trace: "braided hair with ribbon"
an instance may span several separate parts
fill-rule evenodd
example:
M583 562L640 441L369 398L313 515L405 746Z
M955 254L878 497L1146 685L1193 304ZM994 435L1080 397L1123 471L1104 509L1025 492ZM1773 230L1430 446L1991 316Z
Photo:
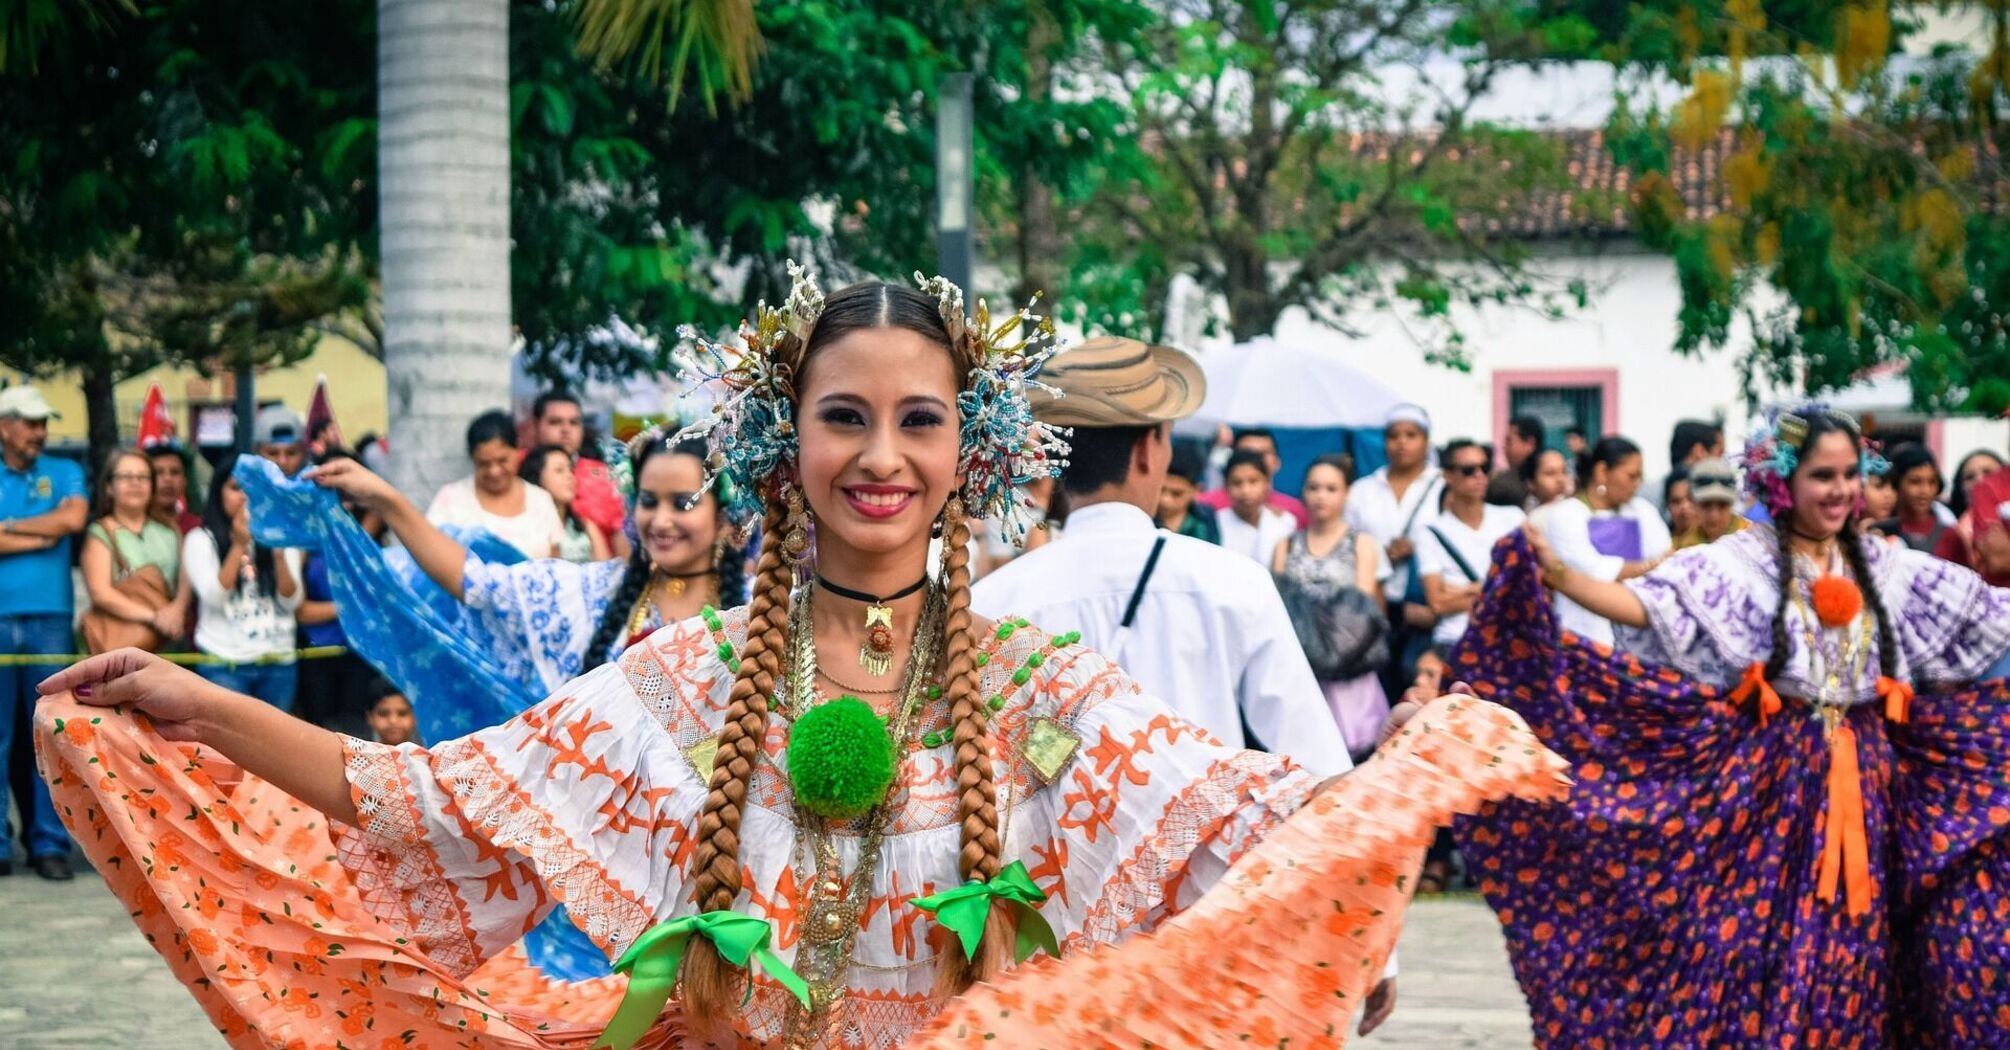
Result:
M794 568L779 539L788 527L788 503L798 457L798 383L822 349L857 331L892 328L918 334L947 353L962 387L956 399L961 487L937 512L945 550L943 639L944 690L951 715L960 830L959 870L966 880L988 881L1003 869L987 707L980 693L967 547L973 516L1003 523L1008 535L1023 535L1027 518L1022 487L1035 478L1059 474L1067 448L1062 434L1035 421L1025 393L1039 367L1055 351L1052 328L1020 311L994 322L983 303L966 316L961 290L947 280L917 276L918 288L875 282L852 285L826 298L813 279L792 262L793 290L782 308L763 307L731 347L683 333L693 347L680 357L685 373L725 391L712 416L678 435L706 441L708 481L723 478L747 509L763 515L765 536L748 605L746 636L730 691L707 797L699 818L691 881L694 903L701 912L730 910L743 886L740 831L775 692L783 676ZM683 956L682 976L685 1014L701 1026L717 1022L738 1000L742 970L703 938L694 938ZM1001 895L991 904L979 950L945 953L942 985L952 992L995 973L1011 959L1016 934L1014 901Z

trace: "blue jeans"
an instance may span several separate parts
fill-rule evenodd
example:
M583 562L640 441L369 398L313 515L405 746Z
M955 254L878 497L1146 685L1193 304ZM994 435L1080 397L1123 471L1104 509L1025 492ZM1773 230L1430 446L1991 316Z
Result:
M32 857L69 855L70 840L58 817L46 783L30 770L9 770L9 758L18 737L23 743L32 739L34 710L39 695L35 685L64 666L59 663L0 666L0 821L6 817L12 772L25 772L32 786L23 786L32 796L19 799L23 820L23 838ZM68 654L75 648L71 616L56 614L25 614L0 617L0 653L45 654ZM0 860L12 860L12 836L0 833Z
M203 677L230 690L266 701L282 711L291 713L297 687L297 665L290 663L277 664L239 664L199 665L197 669Z

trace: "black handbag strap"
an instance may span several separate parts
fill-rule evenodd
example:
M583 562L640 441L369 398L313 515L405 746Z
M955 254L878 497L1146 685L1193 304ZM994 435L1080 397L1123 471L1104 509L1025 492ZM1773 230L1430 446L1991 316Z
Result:
M1481 577L1441 531L1434 525L1426 525L1427 529L1437 540L1441 546L1470 581L1479 582Z
M1437 490L1443 479L1442 472L1431 480L1424 491L1423 497L1411 511L1403 526L1398 538L1407 537L1412 530L1421 512L1431 501L1431 494Z
M1158 561L1167 541L1166 537L1162 532L1157 537L1127 603L1121 622L1119 627L1128 628L1132 626L1149 581L1155 571Z

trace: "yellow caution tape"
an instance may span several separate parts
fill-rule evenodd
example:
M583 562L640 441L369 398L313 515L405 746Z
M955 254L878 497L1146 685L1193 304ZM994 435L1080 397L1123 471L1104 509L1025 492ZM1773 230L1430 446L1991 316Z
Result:
M342 655L348 651L345 646L328 645L309 647L261 657L247 661L235 661L201 653L157 653L163 660L182 665L229 666L275 665L305 660L324 659ZM67 665L88 659L91 654L81 653L51 654L0 654L0 667L30 665Z

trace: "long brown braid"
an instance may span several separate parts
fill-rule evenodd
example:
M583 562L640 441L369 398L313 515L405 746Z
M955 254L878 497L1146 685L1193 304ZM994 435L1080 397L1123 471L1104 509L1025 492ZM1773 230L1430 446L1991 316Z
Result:
M731 909L742 886L739 829L753 772L762 754L769 708L789 645L787 618L793 577L779 548L789 522L779 483L765 489L764 542L752 591L740 668L732 686L707 800L700 816L692 872L693 899L701 911ZM946 612L941 648L952 720L961 825L959 868L965 878L988 878L1000 871L1002 850L984 701L980 694L970 600L969 522L953 514L943 530L948 555L944 578ZM959 381L982 362L973 337L952 341L934 300L913 289L874 282L854 285L832 295L805 344L790 338L775 352L800 384L814 351L850 333L870 328L899 328L922 334L948 350ZM682 1004L687 1018L701 1029L716 1026L735 1005L744 977L702 937L690 940L682 972ZM967 961L955 946L945 953L940 985L956 992L1003 969L1017 935L1009 908L993 905L978 959Z
M1898 662L1899 649L1892 621L1886 610L1884 601L1872 576L1868 559L1864 552L1864 541L1853 517L1844 527L1840 535L1842 552L1865 598L1865 604L1875 619L1879 645L1880 674L1884 677L1896 679L1898 675Z
M708 794L700 814L691 877L694 900L700 911L731 910L743 884L743 870L738 857L740 830L753 773L762 756L771 699L782 672L782 657L788 643L786 627L792 578L779 541L788 524L785 503L771 492L767 499L762 548L748 612L746 636L721 729ZM684 1009L697 1023L725 1017L736 1001L741 973L722 958L706 937L691 938L682 972Z
M961 834L958 863L963 879L990 880L1002 868L1002 850L985 701L982 695L976 660L976 642L970 609L969 521L959 513L951 513L944 527L946 613L944 631L946 694L950 709ZM987 918L986 931L975 958L967 958L954 943L945 953L937 991L951 995L968 988L973 981L988 979L1003 969L1015 939L1013 911L995 901Z

